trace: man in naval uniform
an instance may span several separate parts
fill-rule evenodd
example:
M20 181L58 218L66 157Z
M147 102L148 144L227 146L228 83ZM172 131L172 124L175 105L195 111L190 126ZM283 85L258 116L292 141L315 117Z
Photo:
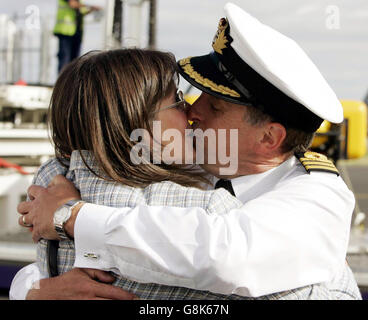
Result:
M324 119L336 124L343 121L342 107L336 96L312 62L295 42L257 20L232 3L225 6L226 18L221 19L210 54L182 59L178 63L181 75L203 93L190 109L188 116L196 129L239 129L239 165L236 174L224 178L219 175L220 163L203 165L204 169L216 177L216 186L225 188L245 204L242 208L232 210L226 215L213 217L200 208L186 208L138 206L134 208L114 208L79 202L66 215L62 232L74 238L76 250L75 268L90 268L117 272L131 279L168 285L184 284L193 289L255 297L320 283L333 282L342 277L346 266L345 260L349 237L351 217L355 202L353 194L346 186L332 162L322 155L307 152L315 132ZM17 209L25 217L20 219L20 225L33 225L33 232L44 238L52 234L54 226L51 222L48 231L37 229L35 217L52 220L56 208L54 203L65 203L78 194L65 181L47 191L39 186L32 186L28 193L38 201L22 202ZM348 296L359 298L354 280L350 274L354 289L345 288ZM69 286L76 286L74 277Z

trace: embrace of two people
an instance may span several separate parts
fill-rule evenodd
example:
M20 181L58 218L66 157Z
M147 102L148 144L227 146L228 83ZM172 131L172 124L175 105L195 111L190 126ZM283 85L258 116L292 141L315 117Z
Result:
M75 60L64 68L56 82L50 106L50 124L56 156L40 167L28 192L29 200L18 205L19 224L30 229L37 245L37 262L21 269L15 277L10 290L10 299L362 299L353 274L345 261L350 229L350 222L355 203L354 196L342 180L332 162L322 155L307 151L315 133L324 119L337 124L343 120L342 108L336 96L312 62L295 42L260 22L230 2L225 7L226 18L220 20L210 54L176 61L171 53L138 49L126 49L89 53ZM199 140L197 136L191 140L186 137L187 129L226 131L225 141L201 139L202 164L198 162ZM179 75L203 92L193 105L188 104L177 90ZM206 161L220 143L231 161L236 161L236 171L223 175L225 166L217 154L214 161ZM161 139L158 145L153 132L153 122L160 122ZM143 128L149 135L132 140L132 132ZM228 133L233 129L237 131L236 152L230 152L234 142ZM182 134L172 141L164 133L171 129ZM132 158L132 152L139 143L141 150ZM192 165L187 165L188 152L192 157ZM139 164L132 161L144 153Z

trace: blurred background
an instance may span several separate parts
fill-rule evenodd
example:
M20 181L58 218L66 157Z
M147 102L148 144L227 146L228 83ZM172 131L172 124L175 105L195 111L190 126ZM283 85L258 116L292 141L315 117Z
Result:
M31 242L29 234L20 229L17 223L16 205L23 199L33 174L39 165L53 155L53 149L49 141L46 126L46 113L53 85L58 75L58 61L59 39L52 33L57 19L58 0L20 0L14 1L2 0L0 4L0 292L5 300L12 277L19 268L35 259L35 245ZM341 100L344 108L345 121L342 126L335 127L328 123L323 124L313 145L316 150L324 153L334 160L347 184L354 191L357 201L352 224L352 235L348 258L363 292L368 289L368 238L366 230L368 206L367 114L368 72L368 4L365 0L336 0L332 2L328 0L232 0L237 4L266 24L297 41L312 59ZM84 18L84 27L80 53L123 47L149 47L174 53L178 59L189 56L207 54L211 49L212 39L217 29L218 20L222 17L225 0L122 0L84 0L84 4L97 7L94 11ZM187 94L187 99L194 101L198 93L182 80L180 85Z

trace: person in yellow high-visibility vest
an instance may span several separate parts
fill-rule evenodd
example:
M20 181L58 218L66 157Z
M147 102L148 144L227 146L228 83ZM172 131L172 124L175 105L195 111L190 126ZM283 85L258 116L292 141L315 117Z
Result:
M90 6L82 4L80 0L58 0L58 8L56 22L53 33L58 37L59 41L58 62L58 72L60 72L65 65L80 55L80 51L83 32L83 16L92 12L100 10L102 8L95 6Z

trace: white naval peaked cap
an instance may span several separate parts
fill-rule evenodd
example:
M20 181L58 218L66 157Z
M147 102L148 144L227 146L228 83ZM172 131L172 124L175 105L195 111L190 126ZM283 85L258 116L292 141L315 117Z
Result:
M263 24L240 8L232 3L227 3L224 9L230 25L230 35L233 39L231 45L237 54L251 67L267 80L291 98L295 100L323 119L335 123L339 123L343 121L343 110L340 102L331 88L315 65L300 46L293 40L268 26Z
M343 109L337 97L315 65L296 42L270 27L263 24L239 7L231 3L227 3L224 8L226 17L221 19L214 39L212 43L213 50L210 54L178 60L179 71L182 76L193 85L203 91L218 98L231 102L244 105L252 105L260 109L287 127L291 127L310 132L316 131L324 119L334 123L339 123L343 121Z

